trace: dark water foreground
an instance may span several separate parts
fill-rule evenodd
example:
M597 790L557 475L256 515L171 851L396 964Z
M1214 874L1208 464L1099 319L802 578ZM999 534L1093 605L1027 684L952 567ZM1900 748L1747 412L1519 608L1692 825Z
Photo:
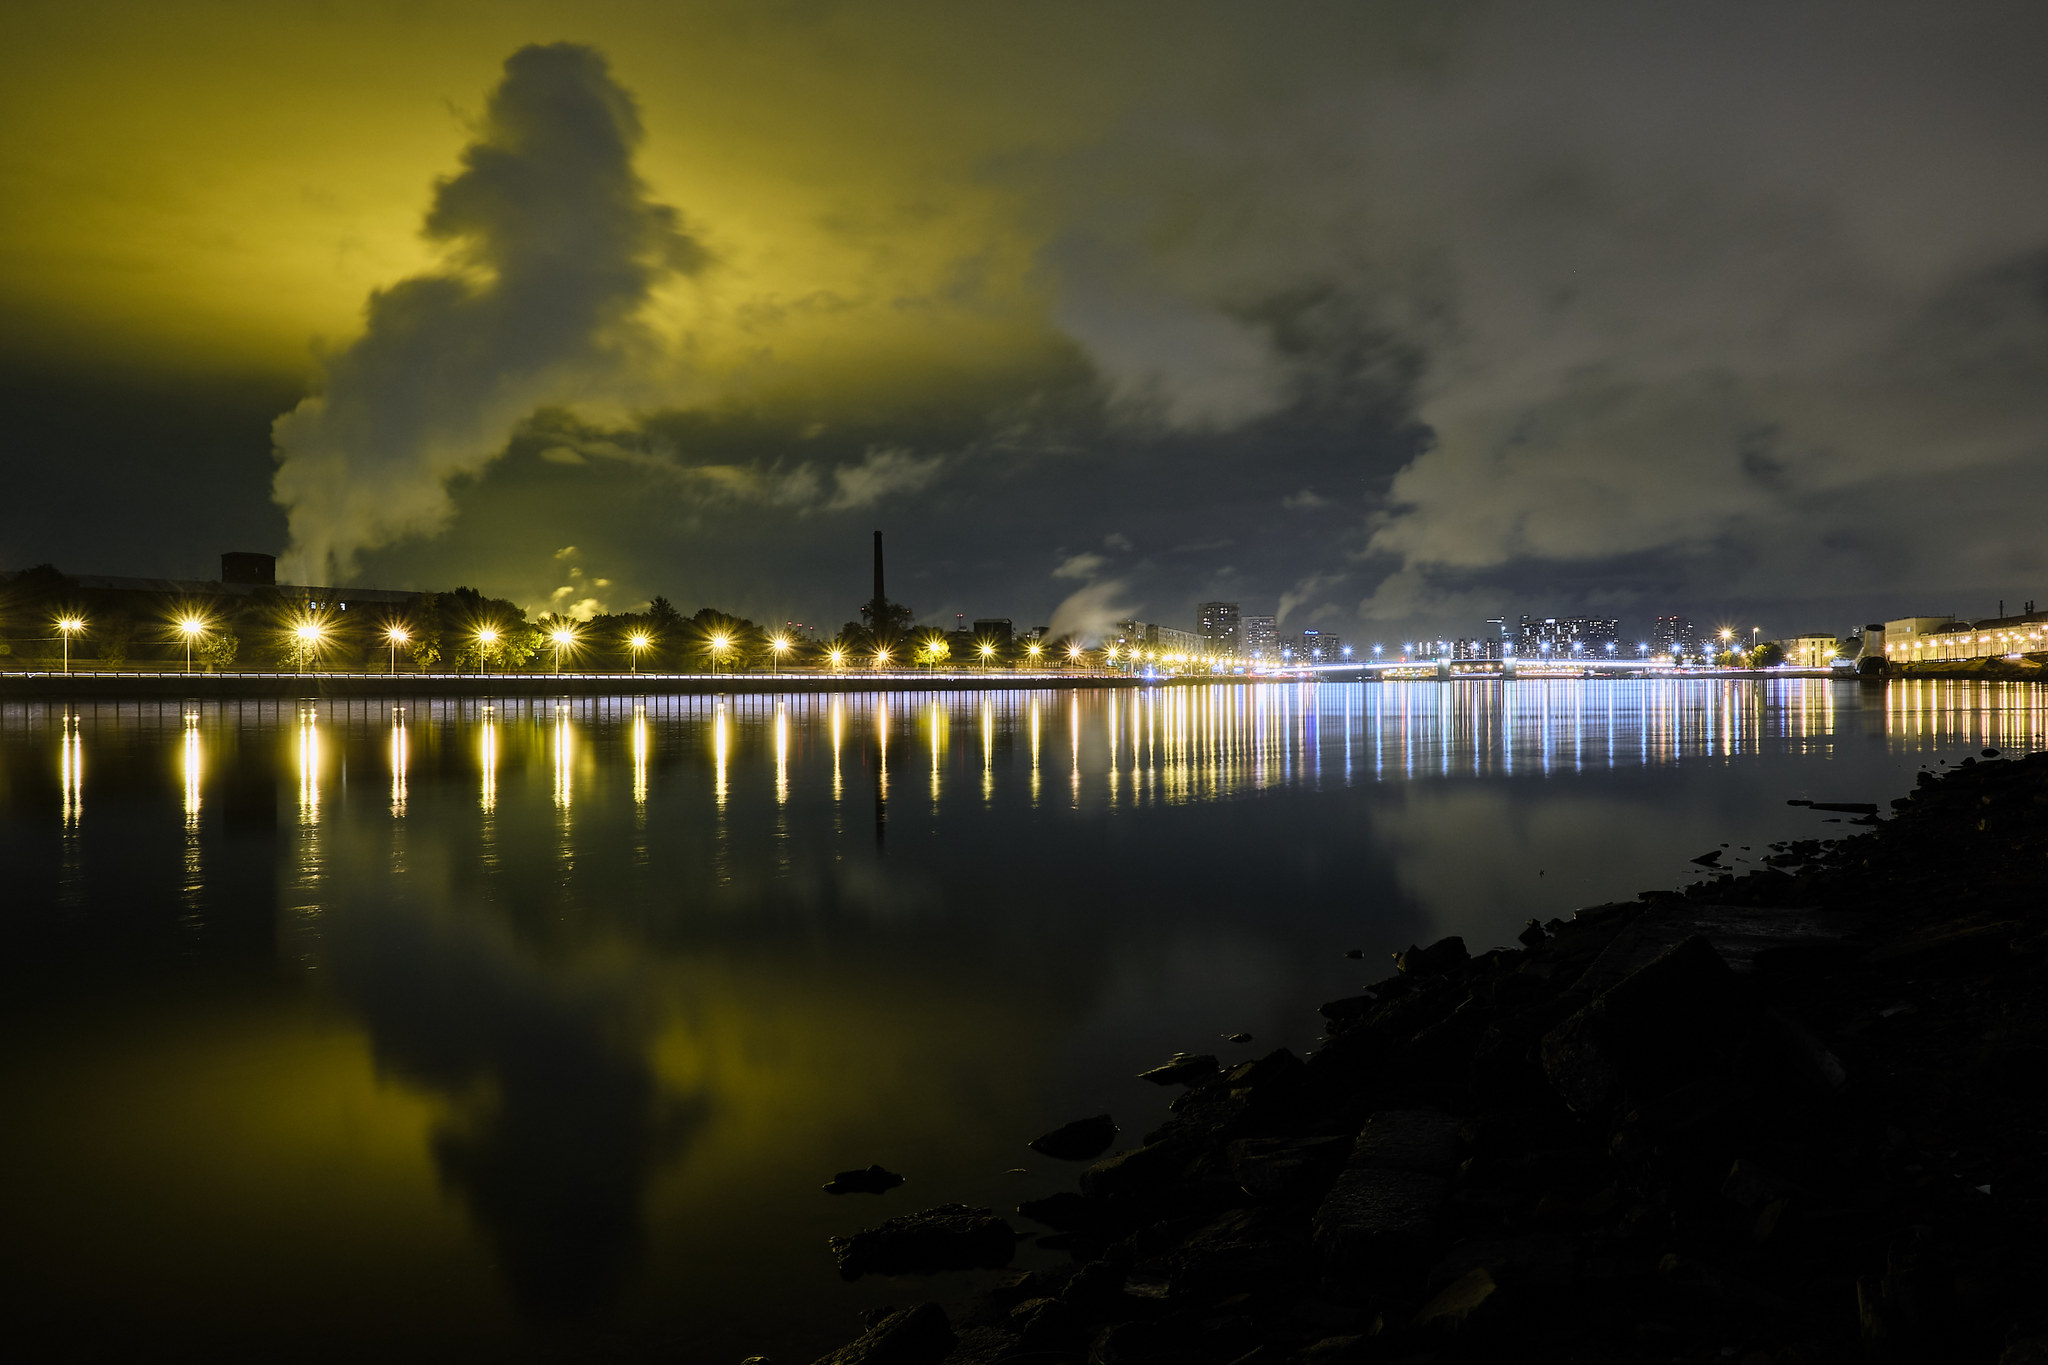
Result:
M826 1238L947 1200L1001 1210L1073 1187L1073 1168L1020 1145L1067 1118L1111 1110L1132 1139L1162 1116L1162 1093L1131 1074L1175 1049L1218 1051L1226 1065L1284 1046L1305 1055L1322 1029L1313 1003L1355 994L1393 950L1459 933L1476 952L1513 941L1524 920L1692 879L1691 856L1727 838L1730 863L1763 857L1768 840L1842 831L1785 798L1875 802L1903 789L1920 763L2048 737L2041 692L1997 685L1697 682L1221 687L1134 693L621 699L421 706L376 702L18 704L0 708L0 839L8 933L1 980L0 1300L17 1339L58 1343L66 1358L261 1358L807 1360L845 1339L858 1311L932 1296L962 1313L993 1272L839 1281ZM910 1177L883 1196L823 1196L825 1177L876 1160ZM1017 1263L1051 1270L1072 1256L1027 1241Z

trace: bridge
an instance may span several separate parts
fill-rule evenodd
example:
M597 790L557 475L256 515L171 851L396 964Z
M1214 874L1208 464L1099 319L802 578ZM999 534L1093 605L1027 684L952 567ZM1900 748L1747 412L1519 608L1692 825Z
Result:
M1389 680L1537 679L1542 678L1636 677L1757 677L1760 671L1743 667L1728 668L1674 664L1663 660L1614 656L1565 656L1545 655L1484 659L1448 658L1348 660L1288 670L1297 675L1332 676L1354 675ZM1778 666L1760 672L1772 677L1854 677L1853 669Z

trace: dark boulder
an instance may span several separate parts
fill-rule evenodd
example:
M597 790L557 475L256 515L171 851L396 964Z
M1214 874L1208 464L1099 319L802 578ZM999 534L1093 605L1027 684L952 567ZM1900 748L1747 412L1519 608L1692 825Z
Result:
M957 1340L944 1311L935 1303L927 1302L912 1308L885 1312L859 1339L819 1359L815 1365L938 1365L952 1353Z
M1068 1123L1027 1143L1032 1150L1056 1159L1074 1161L1092 1159L1108 1149L1120 1130L1107 1113Z
M842 1171L821 1187L829 1194L840 1195L852 1193L882 1194L904 1183L904 1177L879 1165L871 1165L864 1169Z
M1408 976L1436 975L1452 970L1470 960L1470 956L1462 937L1453 935L1439 940L1425 948L1412 945L1405 951L1395 955L1397 970Z
M865 1274L933 1273L946 1270L1001 1267L1011 1262L1015 1247L1015 1234L1009 1224L986 1209L974 1209L958 1204L941 1206L892 1219L849 1236L829 1239L843 1278L853 1279Z
M1141 1073L1137 1077L1159 1085L1188 1084L1215 1075L1219 1069L1215 1055L1179 1053L1166 1064Z

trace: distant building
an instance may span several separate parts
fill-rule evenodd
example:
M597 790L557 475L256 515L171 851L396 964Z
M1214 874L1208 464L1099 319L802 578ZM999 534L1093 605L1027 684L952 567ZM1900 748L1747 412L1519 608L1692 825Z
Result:
M1198 655L1204 652L1201 639L1196 633L1168 626L1134 620L1126 620L1118 623L1109 643L1135 651L1142 651L1157 656Z
M1472 639L1461 639L1450 641L1448 655L1454 660L1498 660L1504 657L1506 641L1499 636L1484 636Z
M1693 655L1701 651L1695 626L1690 618L1676 615L1657 617L1649 641L1652 653L1669 655L1675 658Z
M1238 603L1208 602L1198 606L1196 633L1200 638L1204 652L1215 655L1236 656L1242 653L1242 638L1240 609Z
M2048 614L2029 610L2019 615L1960 621L1950 617L1913 617L1887 621L1882 628L1882 649L1888 662L1905 665L1917 663L2048 653Z
M1290 640L1285 647L1291 649L1294 662L1307 664L1341 662L1343 643L1339 637L1309 627Z
M1782 642L1787 663L1804 668L1828 668L1841 651L1841 642L1831 633L1809 633L1790 637Z
M1573 617L1555 618L1534 618L1522 616L1515 643L1517 656L1542 658L1605 657L1615 652L1608 647L1618 645L1618 619Z
M1277 658L1280 646L1275 617L1270 615L1246 615L1241 617L1241 649L1245 656L1257 661L1268 661Z
M1009 618L975 619L972 624L972 632L975 639L991 642L1004 649L1010 648L1014 639L1013 623Z

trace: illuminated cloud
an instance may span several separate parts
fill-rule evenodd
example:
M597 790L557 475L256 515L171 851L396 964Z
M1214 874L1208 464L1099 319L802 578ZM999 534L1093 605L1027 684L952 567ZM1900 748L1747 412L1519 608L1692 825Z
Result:
M511 56L459 174L440 182L423 230L448 253L443 270L408 279L371 297L363 336L325 361L322 390L276 422L276 497L290 514L290 570L309 583L346 578L360 552L442 528L450 515L449 480L480 471L502 451L515 426L538 406L618 394L641 337L635 319L662 278L702 268L704 253L682 230L674 210L650 201L631 163L642 132L633 103L591 48L557 44L522 48Z

